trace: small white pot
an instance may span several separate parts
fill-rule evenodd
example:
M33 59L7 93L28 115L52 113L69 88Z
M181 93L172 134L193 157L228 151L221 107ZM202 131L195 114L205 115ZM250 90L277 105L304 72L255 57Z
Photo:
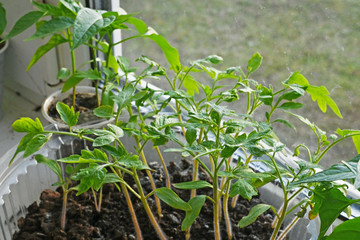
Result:
M72 94L72 91L68 91L64 93L62 93L60 89L47 97L43 102L41 112L44 117L49 123L56 124L59 129L67 129L68 127L65 123L58 119L56 119L52 118L49 114L49 109L51 105L55 104L59 101L62 101L68 97ZM114 118L108 119L110 120L102 119L94 120L76 125L76 126L72 127L76 129L83 128L100 128L114 121ZM77 86L76 89L77 93L95 94L96 90L94 87L86 86ZM101 94L101 90L99 88L99 94Z

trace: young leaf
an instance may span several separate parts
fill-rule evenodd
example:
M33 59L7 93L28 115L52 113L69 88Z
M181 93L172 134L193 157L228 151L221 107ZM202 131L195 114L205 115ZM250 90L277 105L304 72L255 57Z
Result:
M49 4L39 3L35 1L32 1L32 4L38 8L41 11L45 13L47 14L45 15L58 16L62 15L62 13L61 9L53 5Z
M181 226L181 230L184 231L190 227L196 219L198 216L204 203L205 203L206 197L205 195L201 195L190 199L188 202L192 209L188 211L186 211L186 215L183 221Z
M67 42L67 40L59 34L54 34L47 43L39 47L34 54L26 70L27 71L44 55L52 49L61 44Z
M112 124L108 124L108 127L110 131L114 133L117 138L120 138L124 136L124 132L121 128L117 126Z
M199 189L207 187L213 188L212 184L211 184L206 181L200 180L196 180L198 181L194 181L178 183L173 184L173 186L179 189Z
M207 57L206 56L205 61L209 62L213 64L218 64L222 62L223 60L223 58L219 56L215 55L211 55Z
M230 193L230 197L233 197L237 195L241 195L242 197L246 199L251 200L252 197L258 195L258 193L255 187L254 187L246 181L242 179L239 179L238 181L234 183L231 187Z
M185 136L187 143L191 146L196 139L197 137L197 130L195 128L189 127L191 128L188 128L185 134Z
M299 85L304 87L308 87L310 85L308 81L301 73L297 71L290 75L290 77L283 83L288 84L294 85L293 84Z
M191 206L179 197L175 192L168 188L163 187L155 190L155 195L167 204L172 207L176 209L178 209L186 211L190 211L192 210Z
M111 135L105 135L103 136L97 137L93 143L93 146L96 147L107 145L112 143L113 141L114 143L115 138Z
M327 104L339 118L343 118L340 111L337 106L335 102L330 98L328 90L323 86L318 87L316 86L308 86L306 90L311 96L313 101L317 101L318 103L319 108L324 112L326 112L327 108Z
M64 79L70 76L71 73L69 69L67 68L63 68L65 67L61 68L58 72L57 79Z
M40 133L44 131L43 128L43 127L39 119L37 118L36 117L35 121L30 118L26 117L16 120L12 125L12 127L15 131L19 132L36 133Z
M148 28L148 30L145 34L144 36L149 38L153 40L153 41L157 43L164 53L167 60L171 66L171 67L175 72L179 72L181 68L181 64L180 62L178 50L170 45L166 39L162 36L157 33L154 29L150 28Z
M6 40L12 38L21 33L37 22L40 18L44 16L44 13L39 11L31 11L20 18L15 24L13 28L12 28L10 32L3 40Z
M191 76L190 75L186 75L183 84L189 95L192 96L196 93L195 92L198 94L199 93L199 89L198 87L199 83Z
M74 73L74 74L69 77L64 84L62 90L62 92L66 92L67 91L79 84L84 78L81 74Z
M259 216L270 208L270 205L264 204L259 204L251 208L251 209L248 215L244 217L238 222L238 226L242 228L247 226L253 223Z
M51 138L52 134L37 134L27 143L24 152L24 157L27 157L36 152L44 145L47 143L50 138Z
M296 131L296 127L288 121L284 119L277 119L273 121L273 123L277 122L282 123L289 127L290 128L291 128L295 131Z
M44 156L40 154L39 154L35 156L36 161L39 163L41 163L46 165L60 178L58 179L62 179L62 171L60 166L55 160L49 159Z
M62 31L70 27L74 24L73 20L67 17L60 16L49 20L44 23L31 37L26 39L25 41L28 41L40 38L44 38L45 37Z
M74 23L74 28L73 39L74 43L71 49L75 49L82 44L87 41L93 36L97 34L101 29L102 28L104 23L102 15L98 11L88 8L82 8L78 13Z
M18 153L19 153L25 150L26 147L29 141L33 139L32 138L37 134L31 133L29 133L23 137L18 145L18 146L12 158L9 163L9 167L11 165Z
M69 106L61 102L57 102L56 107L57 110L60 115L61 119L71 128L71 127L76 125L78 121L79 113L80 112L75 113L73 107L70 108Z
M354 136L352 137L353 141L354 144L358 154L360 154L360 135L356 135L358 136Z
M258 53L255 53L252 57L248 62L247 66L248 74L249 75L255 71L260 67L263 57Z
M93 112L97 117L109 119L112 117L113 117L113 107L108 105L103 105L99 107L97 107L97 108L93 110Z
M336 240L340 239L355 240L359 239L360 233L360 227L359 229L360 223L360 217L356 217L358 218L351 219L346 221L335 227L331 234L323 239L328 240Z

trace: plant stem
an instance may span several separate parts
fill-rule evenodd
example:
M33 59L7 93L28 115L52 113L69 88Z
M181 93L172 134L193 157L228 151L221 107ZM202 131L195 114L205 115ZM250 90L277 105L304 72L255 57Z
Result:
M289 232L296 224L300 218L301 217L296 216L298 217L295 217L292 221L284 230L280 235L278 239L278 240L282 240L286 237Z
M223 201L223 205L224 217L226 225L227 232L228 238L229 240L232 239L232 227L230 218L228 210L229 192L230 186L229 182L225 183L227 184Z
M143 239L141 231L138 220L137 219L136 215L131 199L128 191L127 188L124 183L121 183L120 185L123 193L125 197L131 217L133 222L136 234L136 236L138 240L142 240Z
M142 186L139 179L137 173L136 175L136 170L134 167L133 171L134 175L134 179L138 189L140 197L141 197L140 199L146 212L148 216L150 221L155 229L156 233L157 231L158 237L162 240L166 240L167 238L165 234L163 232L161 228L153 214L149 206L143 191Z
M72 67L72 73L74 74L76 71L76 64L75 53L73 49L72 48L73 46L72 41L73 40L69 39L69 45L71 57ZM74 85L73 90L72 105L75 111L76 101L76 85L75 87ZM69 28L68 27L67 32L70 39L72 36L72 35Z
M63 201L62 205L61 220L61 229L64 230L65 230L66 224L66 220L67 204L67 200L68 192L66 188L64 187L62 187L63 191Z
M170 178L166 164L164 159L158 146L155 147L155 148L160 158L161 162L163 166L166 179L166 186L169 188L171 188L171 185Z

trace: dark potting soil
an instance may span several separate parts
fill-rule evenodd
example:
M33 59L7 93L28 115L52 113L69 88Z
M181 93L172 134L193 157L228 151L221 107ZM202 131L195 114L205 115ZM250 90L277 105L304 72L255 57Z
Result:
M131 240L136 238L130 214L122 193L118 191L113 184L104 186L102 208L99 214L95 209L92 194L86 193L76 197L74 192L70 193L68 201L66 231L60 230L60 220L62 201L61 191L45 190L41 195L41 201L38 207L36 202L29 206L27 217L19 220L20 229L14 236L14 240L26 239L37 240L101 240L105 239L118 240ZM272 213L268 211L261 215L256 222L245 228L240 228L235 224L244 216L248 214L250 208L260 203L259 197L255 197L250 201L239 198L235 208L229 207L233 231L233 239L260 240L269 239L272 231L271 224L273 217ZM185 233L180 229L181 223L185 216L184 211L176 210L162 203L162 217L158 221L168 238L174 240L185 239ZM191 239L201 240L214 239L212 203L207 199L199 216L192 226L191 231ZM143 239L150 240L158 238L140 202L132 195L134 208L142 230ZM168 169L171 175L172 183L187 181L191 181L191 164L184 160L180 164L171 163ZM152 174L158 187L165 186L163 172L158 163L150 163L151 167L157 171ZM183 199L187 202L190 194L189 190L172 189ZM144 173L141 179L145 191L150 192L152 188L148 182L148 178ZM227 239L225 222L221 221L222 239ZM206 194L211 195L211 188L200 189L197 194ZM148 201L156 214L154 198L150 197ZM208 179L204 173L200 171L200 179Z
M80 112L79 117L78 124L80 124L92 121L98 120L101 118L99 118L93 114L93 110L98 106L97 102L96 95L88 93L77 93L76 96L76 103L75 112ZM60 115L58 113L56 109L56 102L52 104L51 105L48 112L48 113L51 117L60 121L61 121ZM62 102L64 103L71 107L72 105L72 94L65 98Z

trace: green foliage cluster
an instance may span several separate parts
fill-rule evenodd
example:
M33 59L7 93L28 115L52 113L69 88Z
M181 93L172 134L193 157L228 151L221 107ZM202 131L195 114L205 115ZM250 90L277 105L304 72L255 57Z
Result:
M13 123L13 130L26 133L20 142L11 163L18 153L24 152L25 157L34 154L54 136L66 135L92 142L92 149L83 149L80 154L58 159L49 159L41 155L36 155L35 160L46 165L60 177L57 184L63 188L64 196L62 225L65 229L67 193L71 190L81 194L89 190L93 193L96 210L101 211L102 188L105 183L115 183L116 189L124 193L131 213L138 239L142 238L130 194L140 199L146 212L160 239L167 239L156 219L162 217L160 201L186 212L181 227L189 240L191 226L198 216L206 200L213 205L214 239L220 239L220 219L225 218L228 239L233 239L228 210L235 205L239 196L249 200L258 194L258 188L276 179L280 182L283 194L283 206L278 210L268 204L260 204L251 209L249 215L239 220L239 227L247 226L266 210L271 209L275 214L274 229L271 239L283 239L300 218L307 217L311 219L319 215L321 222L319 239L338 239L339 235L355 239L358 231L358 218L346 222L335 229L331 235L325 236L327 230L342 211L348 211L350 204L359 203L360 199L347 199L346 194L347 186L334 181L349 180L356 188L360 188L359 155L348 162L343 162L321 172L317 172L318 164L332 147L351 137L358 150L360 131L339 129L329 135L309 120L290 111L304 106L297 100L308 95L317 103L321 111L326 112L328 107L341 119L341 113L325 87L312 85L300 72L293 72L281 85L279 89L259 83L250 76L260 68L263 58L259 53L255 53L244 68L238 65L221 70L215 66L223 61L220 56L212 55L192 62L187 66L180 63L178 51L169 44L166 39L131 15L115 13L103 13L82 7L73 1L59 0L59 7L34 3L41 10L36 13L32 12L30 16L39 19L49 11L61 19L66 18L68 22L61 22L62 30L71 28L71 49L87 42L96 35L104 36L114 29L124 28L123 21L134 25L141 36L150 38L158 44L170 65L169 70L144 55L139 60L148 66L142 71L135 71L124 57L113 56L110 50L114 43L105 48L95 39L97 51L106 49L108 65L115 59L116 67L104 66L102 70L108 80L123 78L125 84L115 87L107 102L94 110L95 115L105 118L114 117L115 121L102 129L72 129L77 123L78 115L73 108L59 102L56 107L63 121L69 126L69 131L58 131L46 130L38 119L22 118ZM303 150L308 154L308 159L296 161L297 167L277 164L276 157L286 151L285 146L273 131L273 125L282 124L290 130L295 128L291 122L280 117L288 114L307 125L317 140L317 145L309 147L301 143L293 149L295 157ZM160 147L169 143L176 144L175 148L165 148L167 152L176 152L193 161L193 181L171 184L164 158ZM146 145L151 145L162 162L166 179L166 187L156 188L144 149ZM150 78L165 79L170 90L157 90L141 85L142 81ZM138 171L145 171L153 189L150 193L145 193L139 179ZM269 171L259 173L250 168L250 163L259 161L269 166ZM190 201L184 201L171 188L185 189L191 192ZM97 69L85 72L75 71L68 79L81 76L98 75ZM126 148L123 142L125 136L135 139L135 150ZM209 182L199 179L198 173L200 167L211 177ZM43 24L31 38L42 37L45 31L47 22ZM295 215L293 221L280 233L285 217ZM155 197L157 214L153 213L147 201L151 197ZM197 195L197 189L212 188L212 195ZM308 195L290 208L291 203L306 189ZM233 158L236 151L242 151L245 156L234 164ZM240 109L229 109L223 105L231 101ZM125 180L128 175L134 179L136 189ZM203 83L196 80L200 74L206 76L207 82ZM255 119L255 112L261 112L264 119ZM82 16L91 16L93 22L82 20ZM117 103L118 109L114 113L111 103ZM73 180L79 185L70 187ZM173 112L164 113L165 108ZM141 111L145 106L148 111ZM185 138L178 138L181 133ZM126 119L119 117L127 115Z

